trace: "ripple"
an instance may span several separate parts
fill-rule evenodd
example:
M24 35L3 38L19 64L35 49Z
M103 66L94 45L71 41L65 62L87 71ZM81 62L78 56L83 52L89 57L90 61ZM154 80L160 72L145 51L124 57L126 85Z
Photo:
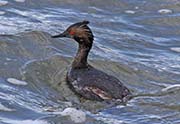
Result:
M101 121L107 124L122 124L127 123L125 121L118 119L110 114L105 114L101 112L102 113L97 114L96 117L97 115L96 119Z
M167 87L162 89L163 92L170 91L177 89L180 89L180 84L173 84L175 85L171 85Z
M6 118L0 118L1 122L12 124L50 124L46 121L42 120L17 120Z

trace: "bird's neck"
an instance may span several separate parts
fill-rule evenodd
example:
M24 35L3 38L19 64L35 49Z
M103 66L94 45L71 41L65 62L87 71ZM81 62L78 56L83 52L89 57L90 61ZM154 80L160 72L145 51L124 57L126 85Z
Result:
M88 45L88 46L84 44L79 44L79 47L73 62L72 64L72 68L77 69L83 68L87 68L88 66L87 60L88 58L88 54L92 46L92 44Z

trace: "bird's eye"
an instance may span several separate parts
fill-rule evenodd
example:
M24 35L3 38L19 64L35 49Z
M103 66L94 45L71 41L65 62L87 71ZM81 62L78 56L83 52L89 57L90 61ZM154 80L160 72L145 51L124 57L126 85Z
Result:
M76 33L74 31L70 31L69 33L70 35L74 35Z

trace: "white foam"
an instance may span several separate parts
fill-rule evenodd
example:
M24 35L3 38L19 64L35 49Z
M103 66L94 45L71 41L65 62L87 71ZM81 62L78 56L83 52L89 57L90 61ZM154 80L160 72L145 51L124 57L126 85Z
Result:
M8 1L0 0L0 6L2 6L8 4Z
M85 112L84 112L80 110L74 109L76 108L69 108L71 107L64 109L60 114L63 116L70 116L71 120L75 122L76 123L81 123L85 121L86 120L86 116Z
M126 10L125 13L131 14L135 14L136 12L132 10Z
M9 111L7 112L16 111L13 109L8 108L0 103L0 111Z
M25 2L25 0L15 0L13 1L20 2Z
M163 92L172 90L173 89L178 89L176 88L180 89L180 84L173 84L175 85L171 85L167 87L162 89Z
M172 10L168 9L161 9L157 11L159 12L157 13L165 14L172 13Z
M180 47L174 47L170 48L171 50L176 52L180 52Z
M12 84L17 85L27 85L28 83L24 81L19 80L14 78L8 78L7 81Z
M0 11L0 15L4 15L6 13L4 11Z

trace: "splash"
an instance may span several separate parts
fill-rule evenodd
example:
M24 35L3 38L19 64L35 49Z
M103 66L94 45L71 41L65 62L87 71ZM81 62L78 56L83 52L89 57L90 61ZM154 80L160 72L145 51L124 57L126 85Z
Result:
M85 112L81 111L83 110L78 110L74 108L68 107L69 108L65 108L63 111L59 112L53 112L53 114L59 114L63 116L69 116L73 122L77 123L81 123L86 121L86 116Z

